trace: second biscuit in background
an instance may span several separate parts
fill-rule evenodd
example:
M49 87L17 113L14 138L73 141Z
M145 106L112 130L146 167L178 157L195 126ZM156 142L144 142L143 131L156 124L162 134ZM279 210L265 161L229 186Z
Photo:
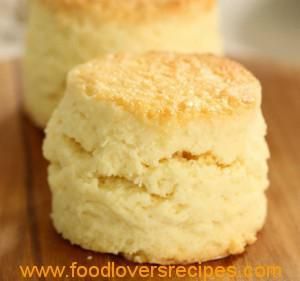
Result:
M110 0L81 1L77 0L72 1L62 0L31 0L30 5L30 11L27 42L27 49L25 57L25 106L27 111L37 125L44 127L64 93L66 73L73 67L97 56L111 52L122 51L141 52L149 50L165 50L185 52L203 52L222 53L220 34L218 30L217 5L214 0L132 0L128 1Z

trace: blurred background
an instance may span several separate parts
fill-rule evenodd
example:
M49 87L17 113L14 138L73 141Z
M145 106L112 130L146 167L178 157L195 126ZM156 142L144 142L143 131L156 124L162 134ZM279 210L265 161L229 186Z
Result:
M300 64L300 0L220 0L220 8L221 19L220 26L223 32L225 44L226 53L231 55L240 56L256 56L293 64ZM3 60L12 58L21 55L23 48L22 44L24 36L24 28L26 21L26 9L25 0L0 0L0 59Z

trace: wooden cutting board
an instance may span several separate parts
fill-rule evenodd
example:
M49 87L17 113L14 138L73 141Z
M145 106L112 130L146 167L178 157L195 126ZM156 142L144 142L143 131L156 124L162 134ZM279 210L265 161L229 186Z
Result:
M89 266L94 265L100 266L105 264L109 261L113 261L118 265L134 265L121 258L110 255L96 254L71 245L60 237L53 229L49 215L51 198L47 183L46 162L42 157L41 148L43 137L43 132L33 126L23 113L21 107L22 93L20 69L17 62L0 63L0 280L9 281L22 280L19 269L19 265L69 265L76 260L81 265ZM282 267L283 273L282 278L252 278L238 277L230 280L261 280L300 281L300 71L286 67L267 64L244 62L250 68L261 81L264 91L263 108L269 127L268 140L272 156L270 163L270 173L271 185L268 192L269 204L269 213L266 225L259 235L258 241L247 249L245 254L205 264L215 267L232 265L240 269L247 265L255 266L262 265L277 265ZM54 278L32 278L27 280L54 280ZM128 277L122 280L132 280ZM58 280L73 280L63 278Z

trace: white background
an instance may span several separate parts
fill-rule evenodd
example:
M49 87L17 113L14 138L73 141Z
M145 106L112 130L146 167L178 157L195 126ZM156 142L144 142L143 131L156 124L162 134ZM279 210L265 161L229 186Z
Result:
M230 53L255 54L261 56L275 59L292 63L300 63L300 0L221 0L221 27L225 40L226 51Z

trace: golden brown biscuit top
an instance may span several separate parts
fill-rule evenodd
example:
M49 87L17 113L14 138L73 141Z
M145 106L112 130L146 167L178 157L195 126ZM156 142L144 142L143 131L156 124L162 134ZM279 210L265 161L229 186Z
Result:
M98 15L102 18L106 18L131 20L133 19L138 20L143 20L157 16L164 16L170 14L176 15L180 12L193 12L199 14L201 10L205 11L209 10L216 5L216 0L31 0L46 4L47 6L65 14L72 13L70 14L76 13L76 15Z
M212 116L238 113L244 109L252 109L260 106L261 94L261 88L257 79L242 66L228 59L206 54L202 55L196 54L182 54L162 52L149 52L141 55L125 54L119 54L109 55L92 61L76 68L69 75L69 83L78 87L88 96L96 100L100 100L120 106L130 113L152 119L156 119L161 121L173 119L180 120L192 119L197 116Z

